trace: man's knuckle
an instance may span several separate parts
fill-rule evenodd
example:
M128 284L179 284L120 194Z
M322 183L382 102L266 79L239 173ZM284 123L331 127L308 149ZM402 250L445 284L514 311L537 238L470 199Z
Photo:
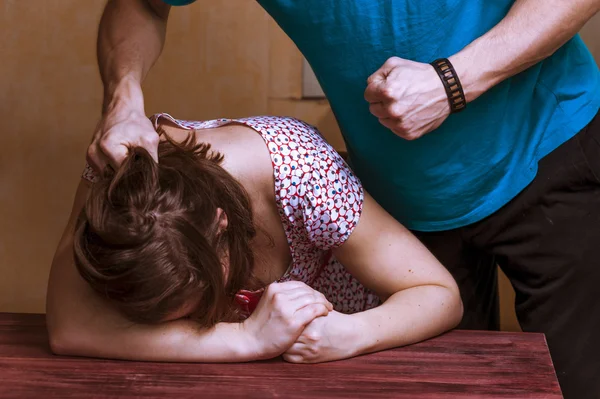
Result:
M404 139L408 139L408 138L405 132L402 130L395 128L391 130L393 131L392 132L398 136Z
M381 96L385 97L383 98L392 99L394 96L394 92L393 88L389 86L386 86L380 89L380 91Z
M86 152L86 155L88 159L93 159L96 157L97 151L96 146L93 144L89 146Z
M150 133L143 136L143 142L144 140L147 144L155 146L159 143L159 138L158 134L154 133Z
M400 63L402 59L401 58L396 56L391 56L393 57L388 58L385 63L384 65L387 67L392 67L396 66Z
M405 134L405 138L410 141L413 141L419 138L419 135L413 132L406 132Z
M113 144L111 139L105 136L99 141L98 145L101 151L105 153L106 153L110 152L113 147Z
M395 118L401 118L403 115L403 113L399 108L390 106L390 107L387 108L387 112L390 117Z

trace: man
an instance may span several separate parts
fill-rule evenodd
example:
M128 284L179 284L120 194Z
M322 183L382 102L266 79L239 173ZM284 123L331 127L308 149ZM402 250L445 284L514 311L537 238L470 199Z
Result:
M307 0L258 0L308 58L332 106L342 130L352 165L367 189L396 218L414 231L458 280L466 310L462 328L496 328L495 265L501 265L517 291L516 309L523 330L545 332L564 395L568 398L596 398L600 390L600 330L600 297L595 293L600 285L600 117L595 117L600 107L600 72L576 32L600 9L600 0L440 0L357 0L337 1ZM185 5L194 0L112 0L107 4L100 27L98 45L99 63L105 89L104 112L87 155L94 168L117 167L127 154L127 145L143 145L156 156L158 137L144 113L143 95L139 85L162 50L170 5Z

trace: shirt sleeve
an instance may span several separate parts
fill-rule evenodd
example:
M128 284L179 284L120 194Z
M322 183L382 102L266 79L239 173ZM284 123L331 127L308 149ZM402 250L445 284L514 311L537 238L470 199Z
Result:
M302 207L304 223L309 238L319 249L328 250L340 246L347 240L358 223L361 215L364 198L363 188L361 183L338 153L328 144L324 141L314 156L308 156L306 165L310 165L310 175L299 188L298 193Z

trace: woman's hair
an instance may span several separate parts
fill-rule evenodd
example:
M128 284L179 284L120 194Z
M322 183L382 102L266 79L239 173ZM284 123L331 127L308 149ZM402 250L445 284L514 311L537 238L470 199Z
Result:
M105 176L94 184L80 216L74 239L75 264L80 274L98 294L108 299L131 321L143 323L158 323L192 301L199 303L195 320L205 327L235 317L233 302L235 293L251 280L254 256L249 243L256 234L254 226L250 200L242 185L220 166L224 156L210 150L210 144L197 144L192 134L182 143L176 143L168 138L158 146L158 165L143 148L130 148L129 155L113 176ZM229 220L225 231L219 231L218 208L222 208Z

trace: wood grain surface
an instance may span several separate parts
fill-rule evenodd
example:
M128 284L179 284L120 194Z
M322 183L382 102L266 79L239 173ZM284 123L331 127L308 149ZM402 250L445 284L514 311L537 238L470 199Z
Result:
M0 398L135 398L190 398L231 397L258 398L272 397L293 398L313 397L320 398L427 398L562 398L544 336L540 334L472 331L454 331L433 339L407 347L391 350L343 361L314 365L296 365L286 363L279 359L245 364L177 364L132 362L53 356L49 350L44 315L0 313Z

